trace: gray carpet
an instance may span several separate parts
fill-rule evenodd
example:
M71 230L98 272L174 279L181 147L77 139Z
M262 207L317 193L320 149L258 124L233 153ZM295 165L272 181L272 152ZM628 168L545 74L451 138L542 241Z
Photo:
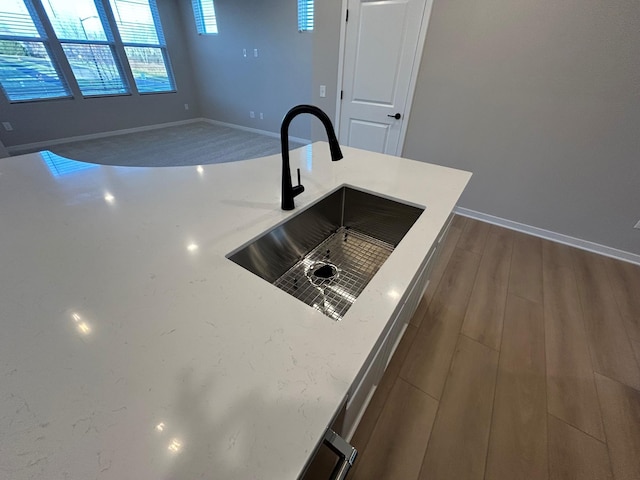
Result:
M51 146L49 150L56 154L67 158L105 165L132 166L169 166L198 165L230 162L280 153L280 139L232 128L215 125L204 122L196 122L189 124L103 138ZM290 141L290 149L297 148L303 144Z

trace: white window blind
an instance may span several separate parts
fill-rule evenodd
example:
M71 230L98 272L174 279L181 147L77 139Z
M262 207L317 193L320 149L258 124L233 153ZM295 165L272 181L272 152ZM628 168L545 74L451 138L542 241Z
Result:
M43 28L38 18L34 13L33 7L29 0L1 0L0 5L0 84L7 98L13 102L66 97L70 96L68 87L51 58L48 41Z
M298 31L302 32L307 31L312 31L314 28L314 0L298 0Z
M13 102L71 97L71 90L62 73L75 80L82 96L129 94L131 84L126 80L132 76L139 93L169 92L175 89L156 0L0 0L0 92ZM77 88L72 84L73 92Z
M213 0L192 0L192 8L193 8L196 26L199 34L218 34L218 29L217 22Z
M81 92L85 96L120 94L128 92L121 73L121 69L114 54L114 43L103 8L97 8L93 0L46 0L43 5L56 35L66 55Z
M166 46L156 2L155 0L110 0L111 8L137 88L140 93L149 93L175 90L167 55Z

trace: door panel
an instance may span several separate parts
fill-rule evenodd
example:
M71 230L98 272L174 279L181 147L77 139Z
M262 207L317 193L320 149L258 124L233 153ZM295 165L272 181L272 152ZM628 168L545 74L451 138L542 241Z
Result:
M409 91L412 70L417 59L416 55L426 0L348 0L349 18L346 30L343 79L339 137L342 144L389 154L399 154L401 149L400 138ZM401 115L399 119L393 118L396 113Z
M354 119L350 119L349 136L350 141L349 146L366 150L379 152L384 151L388 137L389 125L382 123L375 123L363 120Z
M401 3L388 5L375 2L362 4L361 11L360 30L358 36L356 50L354 83L352 96L354 102L369 103L380 105L393 106L396 88L399 63L402 51L404 31L400 29L388 30L388 25L404 25L407 8L407 3ZM387 32L383 37L379 32Z

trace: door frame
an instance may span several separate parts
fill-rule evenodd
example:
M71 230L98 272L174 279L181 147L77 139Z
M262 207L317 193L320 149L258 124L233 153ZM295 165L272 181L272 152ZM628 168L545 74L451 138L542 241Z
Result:
M419 31L418 43L411 70L409 86L405 103L404 120L401 127L399 143L395 155L401 156L403 152L408 123L410 116L418 75L434 0L426 0ZM346 31L347 23L346 18L349 0L342 0L341 11L341 20L338 68L336 108L335 129L338 133L340 130L340 123L342 108L342 101L340 93L343 89L343 77L345 57L346 37Z

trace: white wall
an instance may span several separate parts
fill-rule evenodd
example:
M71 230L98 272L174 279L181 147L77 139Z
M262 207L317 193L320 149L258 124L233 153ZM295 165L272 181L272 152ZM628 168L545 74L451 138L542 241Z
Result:
M632 228L640 217L640 2L636 0L454 0L435 0L403 154L407 157L474 171L474 175L460 203L463 207L634 253L640 255L640 231Z

